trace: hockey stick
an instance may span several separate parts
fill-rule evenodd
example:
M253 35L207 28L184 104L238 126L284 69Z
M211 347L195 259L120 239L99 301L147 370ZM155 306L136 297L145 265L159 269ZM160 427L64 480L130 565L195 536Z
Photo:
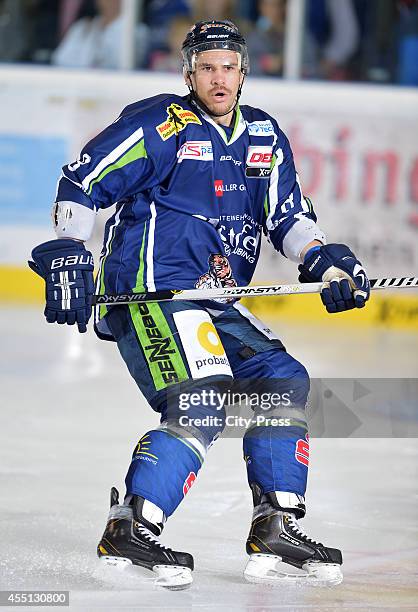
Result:
M105 294L93 296L93 305L100 305L125 304L144 302L155 302L175 300L183 300L183 301L233 298L282 295L319 293L328 283L320 282L316 283L310 283L275 285L240 287L231 287L207 289L173 290L164 290L152 292L139 293ZM408 278L387 278L370 280L371 290L418 287L418 277L410 277Z

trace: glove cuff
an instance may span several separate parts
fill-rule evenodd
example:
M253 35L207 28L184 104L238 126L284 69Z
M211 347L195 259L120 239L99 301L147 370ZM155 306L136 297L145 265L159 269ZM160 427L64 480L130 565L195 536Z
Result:
M305 253L304 258L304 262L315 252L320 250L321 246L320 245L316 245L312 247Z

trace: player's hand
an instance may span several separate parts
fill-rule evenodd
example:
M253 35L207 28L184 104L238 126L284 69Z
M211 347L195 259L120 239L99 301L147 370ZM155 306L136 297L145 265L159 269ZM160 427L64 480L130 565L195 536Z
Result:
M306 253L304 261L298 268L300 272L299 282L314 282L323 281L329 283L329 287L325 287L321 292L321 299L328 312L333 313L351 309L364 307L370 295L370 285L366 273L361 264L347 246L342 244L331 244L311 249Z
M47 321L51 323L67 324L72 325L77 323L79 331L83 333L87 331L87 324L91 315L92 307L92 297L94 290L93 270L94 266L92 254L86 250L83 243L70 239L57 239L42 244L34 248L32 252L33 261L28 261L29 267L46 281L46 307L44 313Z

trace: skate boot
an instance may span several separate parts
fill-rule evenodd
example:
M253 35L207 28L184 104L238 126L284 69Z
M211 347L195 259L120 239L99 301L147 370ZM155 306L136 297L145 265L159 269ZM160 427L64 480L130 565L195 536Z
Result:
M111 507L106 528L97 548L97 554L102 562L123 569L132 565L146 568L154 572L158 576L154 584L174 590L186 589L192 584L193 557L189 553L174 551L161 544L158 538L163 528L164 516L163 511L150 502L139 496L133 496L130 505L118 505L119 493L113 486L111 492Z
M249 582L308 584L314 586L331 586L339 584L343 578L340 567L342 563L341 550L327 547L309 538L299 526L296 516L302 514L295 509L279 507L277 500L279 496L297 496L293 494L283 494L276 491L263 496L260 504L255 507L250 532L247 540L246 549L250 557L244 572L244 576ZM301 571L289 573L287 565L291 565Z

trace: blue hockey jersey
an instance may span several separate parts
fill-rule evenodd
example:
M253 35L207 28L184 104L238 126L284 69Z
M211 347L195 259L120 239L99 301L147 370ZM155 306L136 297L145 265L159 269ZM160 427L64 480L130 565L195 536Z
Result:
M302 248L315 239L325 241L309 201L303 197L289 142L274 118L261 110L244 105L236 108L233 129L219 126L186 96L163 94L127 106L118 119L84 147L77 162L64 167L58 186L56 202L75 202L95 211L116 204L115 212L106 225L97 286L100 293L119 293L131 291L246 285L251 281L259 255L261 235L265 233L278 251L297 262Z

